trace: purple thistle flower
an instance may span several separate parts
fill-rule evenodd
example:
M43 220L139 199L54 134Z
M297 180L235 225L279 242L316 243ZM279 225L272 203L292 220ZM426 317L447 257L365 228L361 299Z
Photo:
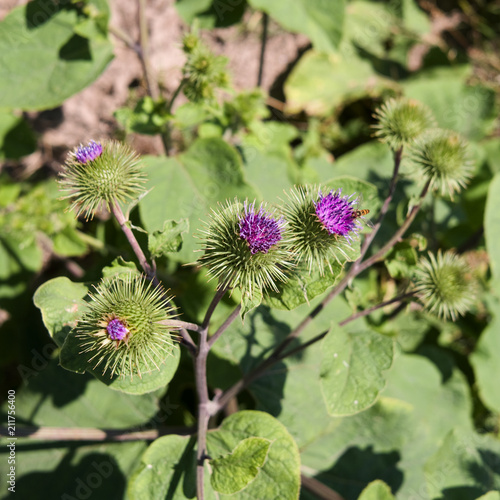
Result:
M94 141L90 141L88 145L84 147L85 146L79 146L75 154L77 161L84 164L89 161L93 161L102 154L102 145Z
M315 204L315 211L318 218L325 229L331 234L337 234L346 237L349 241L350 237L348 233L352 232L356 233L360 228L356 220L356 207L358 199L350 200L354 195L341 197L341 188L336 191L332 190L325 196L319 191L319 199Z
M110 320L106 328L109 336L112 340L123 340L129 332L129 330L125 326L123 322L117 318Z
M244 215L239 217L239 221L240 237L246 240L252 254L256 254L257 252L268 253L269 249L282 239L282 232L284 221L283 217L277 220L273 218L271 213L267 213L261 204L259 211L255 214L255 202L248 205L245 201L244 208Z

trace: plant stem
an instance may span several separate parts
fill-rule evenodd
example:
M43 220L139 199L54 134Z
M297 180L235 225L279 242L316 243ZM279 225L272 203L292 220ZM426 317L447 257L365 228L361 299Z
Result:
M375 262L381 259L402 237L414 220L421 207L430 185L430 181L428 181L422 190L417 204L413 206L404 222L387 243L372 256L357 266L360 272L371 266Z
M142 268L148 277L156 285L160 285L153 268L148 262L132 230L129 226L121 208L116 201L110 207L112 212L119 224L133 250Z
M259 68L257 82L257 87L261 87L262 84L265 55L266 46L267 42L268 30L268 26L269 18L268 14L264 12L262 18L262 27L261 42L261 46L259 64Z
M138 8L139 30L140 43L139 47L140 51L138 54L143 70L146 87L148 95L154 99L158 99L158 93L157 88L154 88L152 84L151 71L148 53L149 51L149 45L147 24L146 17L146 0L138 0Z
M228 317L215 333L215 334L210 337L208 342L210 349L213 345L222 334L238 316L240 312L241 308L241 304L239 304L231 313Z
M304 343L284 353L282 349L276 349L269 357L256 367L253 371L246 375L218 398L213 409L213 415L220 410L245 387L258 378L269 368L278 362L303 350L321 340L327 335L330 330L326 330ZM357 312L339 323L339 326L343 326L354 320L367 315L378 309L394 303L401 302L415 294L411 292L396 297L387 301L380 303L365 310Z
M161 286L154 269L148 262L132 230L129 226L121 208L117 202L114 202L110 207L112 212L119 224L134 252L140 264L146 275L152 282L156 286ZM187 331L181 327L179 331L184 343L189 349L192 354L194 354L196 347L194 342Z
M195 375L198 398L198 423L197 446L197 470L196 474L197 488L197 500L204 500L204 462L207 457L206 452L206 437L209 421L211 414L211 408L215 405L209 399L206 369L206 364L210 346L207 340L209 324L214 311L229 287L223 284L217 291L212 301L207 310L200 332L198 349L195 360Z
M184 328L184 329L198 333L202 333L202 327L199 325L193 323L187 322L180 320L166 320L160 323L164 324L164 325L176 328Z
M204 463L206 456L206 437L210 415L208 406L209 404L209 399L206 372L206 362L209 350L207 339L208 327L204 327L200 335L200 341L196 358L195 359L195 374L198 399L198 422L197 445L197 470L196 474L197 490L197 500L204 500Z
M162 140L164 147L166 156L169 156L171 147L171 125L169 120L165 127L165 131L161 135ZM180 93L185 83L185 79L183 78L175 90L167 106L167 113L171 115L174 102Z

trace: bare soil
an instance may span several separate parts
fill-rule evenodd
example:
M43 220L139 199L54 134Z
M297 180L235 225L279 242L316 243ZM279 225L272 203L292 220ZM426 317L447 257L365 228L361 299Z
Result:
M26 114L39 136L39 150L29 157L24 158L21 164L27 169L26 173L35 171L43 165L57 171L68 150L91 139L113 137L118 127L112 112L127 104L131 86L144 81L141 65L135 53L116 37L110 34L115 47L115 57L101 76L91 85L66 101L58 109L39 112L30 112ZM189 28L178 15L173 0L148 0L147 11L147 20L149 35L149 56L152 72L157 81L169 92L173 92L180 80L184 56L181 49L182 36ZM216 54L228 56L233 83L237 90L256 86L261 46L262 13L248 11L241 24L227 28L220 28L204 32L203 37ZM271 22L269 26L262 86L268 92L308 43L307 37L284 32L278 25ZM112 12L110 25L124 32L135 41L139 39L138 14L138 0L109 0ZM159 138L144 136L134 136L129 139L140 153L160 154L163 150ZM24 4L27 0L2 0L0 10L0 20L14 7ZM182 95L177 104L182 102Z

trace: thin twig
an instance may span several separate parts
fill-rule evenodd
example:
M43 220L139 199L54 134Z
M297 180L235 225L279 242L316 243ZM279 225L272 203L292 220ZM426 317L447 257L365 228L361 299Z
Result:
M148 262L144 253L126 219L117 201L110 206L112 212L119 224L133 250L142 268L149 279L156 285L160 284L152 267Z
M357 266L360 272L361 272L369 267L375 262L383 258L387 253L396 243L400 241L404 234L413 222L421 207L430 185L430 181L428 181L423 188L418 201L416 205L413 206L404 222L387 243L372 256Z
M257 82L257 86L261 88L263 76L263 72L265 57L266 43L267 45L268 27L269 17L267 13L264 12L262 18L262 27L261 42L261 46L259 62L259 68Z
M166 156L169 156L172 144L171 136L172 130L170 121L168 121L165 126L164 132L162 132L161 137L163 143ZM183 78L173 93L167 106L167 113L171 115L174 102L180 93L186 81L184 78Z
M180 320L166 320L161 322L162 324L175 328L183 328L187 330L192 331L197 333L201 333L202 329L203 328L199 325L193 323L187 322Z
M136 238L125 217L117 201L110 206L112 212L119 224L134 252L140 264L146 275L152 282L156 286L161 286L161 285L152 266L148 262ZM196 345L187 331L181 327L179 331L184 343L191 353L194 354L196 350Z
M239 304L231 313L228 317L215 333L209 338L208 343L210 349L213 345L222 334L238 316L240 312L241 308L241 304Z
M140 48L139 58L142 66L148 95L154 99L157 99L158 95L157 88L152 86L151 70L149 60L149 48L148 31L146 17L146 0L138 0L138 12L139 26Z
M162 429L138 430L106 429L91 428L67 427L18 426L16 429L16 437L28 437L33 440L52 441L129 441L156 440L160 435L175 434L189 435L193 432L193 428L183 427L175 427ZM0 436L8 436L7 427L0 427Z
M313 493L319 500L344 500L344 498L335 491L330 488L316 479L305 475L301 473L301 486L306 489Z

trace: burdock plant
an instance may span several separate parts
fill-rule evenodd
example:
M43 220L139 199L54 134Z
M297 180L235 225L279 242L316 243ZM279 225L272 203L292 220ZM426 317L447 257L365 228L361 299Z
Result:
M80 347L80 354L89 355L88 362L93 369L99 369L105 374L134 377L132 376L159 369L172 353L173 337L172 327L166 326L166 322L175 316L170 300L161 287L155 286L143 276L133 274L102 280L88 296L88 308L72 332Z
M394 150L398 150L403 147L409 145L424 132L435 125L435 120L429 108L423 104L415 100L406 98L389 99L377 109L374 115L378 122L374 127L376 130L375 135L381 141L388 144Z
M286 271L292 266L293 257L285 247L286 243L285 233L286 225L284 218L271 211L262 203L257 209L254 203L245 202L241 204L236 199L234 203L228 203L220 209L212 211L211 219L203 233L203 255L198 262L207 267L209 275L219 280L219 287L239 288L251 294L256 290L261 291L267 287L277 291L277 281L286 281Z
M439 129L431 129L422 134L410 148L410 162L413 176L428 182L431 188L445 195L452 197L454 193L458 192L466 185L472 174L472 163L468 153L466 141L456 132Z
M72 200L71 208L76 212L77 216L83 214L86 219L91 219L102 204L109 210L118 202L125 202L136 198L143 190L143 184L145 180L139 158L127 145L114 141L104 141L100 143L92 141L86 146L80 146L70 153L61 173L60 178L61 190L66 193L63 197Z
M321 188L307 186L292 189L288 195L288 202L284 208L284 213L288 224L290 237L287 243L291 252L297 256L299 263L304 263L309 271L317 268L322 275L326 266L331 270L330 260L333 258L339 262L349 259L348 252L354 240L358 238L359 232L362 228L363 212L359 210L360 198L353 193L346 195L342 195L342 189L333 190L323 193Z
M456 320L457 316L465 314L475 301L477 292L477 284L472 274L472 270L464 258L450 251L443 253L439 250L436 257L430 252L428 258L421 258L416 274L416 291L426 310L444 319Z

